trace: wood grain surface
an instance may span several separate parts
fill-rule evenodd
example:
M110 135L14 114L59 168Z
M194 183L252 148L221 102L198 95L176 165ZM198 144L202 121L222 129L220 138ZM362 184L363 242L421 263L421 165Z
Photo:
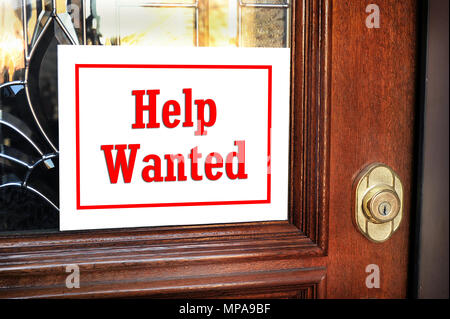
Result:
M414 122L417 46L417 4L414 0L396 1L379 0L381 28L368 30L365 25L367 1L351 1L308 0L293 2L291 129L289 221L274 222L93 231L7 236L0 237L0 297L171 297L214 298L218 297L326 298L402 298L407 296L409 229L414 138ZM398 231L385 243L375 244L364 238L353 225L352 185L358 172L371 162L382 162L392 167L401 178L404 186L404 218ZM81 273L81 289L65 288L65 265L78 263ZM380 267L381 285L380 289L367 289L365 267L376 263Z
M328 297L385 298L406 298L408 272L409 225L411 205L411 192L414 138L414 119L417 58L417 1L333 1L333 30L331 143L330 176L330 231L329 256L327 261ZM352 183L358 172L371 162L382 162L392 167L400 177L404 186L404 217L399 229L389 240L381 244L371 243L360 234L352 224L353 217L351 195ZM364 8L370 3L376 3L380 8L380 29L367 29L364 22L367 15ZM380 269L380 289L367 289L365 285L365 267L369 264L377 264Z

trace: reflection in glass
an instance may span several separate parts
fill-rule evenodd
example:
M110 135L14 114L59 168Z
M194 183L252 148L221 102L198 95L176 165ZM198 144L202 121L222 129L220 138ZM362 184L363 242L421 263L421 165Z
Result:
M120 27L119 36L119 45L137 45L141 44L150 45L173 45L190 46L195 45L196 41L195 24L195 8L177 8L139 7L122 7L119 11L119 23Z
M58 137L57 44L83 45L117 45L243 47L289 47L290 3L286 0L62 0L0 0L0 231L58 230L59 220L59 203L58 180L59 176Z
M86 21L93 21L91 29L87 30L88 44L117 45L154 45L217 46L287 47L289 36L288 22L289 18L289 5L288 0L175 0L149 1L136 0L128 1L117 1L116 7L107 0L86 1Z
M45 25L49 20L51 16L52 4L51 0L27 0L27 8L26 12L27 20L27 30L28 48L29 52L36 42L44 28Z
M23 80L24 74L24 48L23 25L21 21L22 12L20 0L2 0L0 3L0 84L11 81L19 80Z
M287 4L290 2L287 0L241 0L241 3L244 4L269 4L267 5L274 4L278 4L276 5L283 4Z
M75 29L75 25L79 24L79 18L80 20L79 13L81 9L74 3L70 0L55 0L56 10L56 15L55 19L62 27L63 32L64 32L66 37L69 39L70 43L77 45L81 42L78 41L78 35ZM71 14L70 16L69 11Z
M263 8L243 7L241 18L242 23L241 36L242 46L247 47L287 47L287 39L285 30L287 22L286 16L287 14L286 10L278 8ZM270 20L270 24L266 22Z

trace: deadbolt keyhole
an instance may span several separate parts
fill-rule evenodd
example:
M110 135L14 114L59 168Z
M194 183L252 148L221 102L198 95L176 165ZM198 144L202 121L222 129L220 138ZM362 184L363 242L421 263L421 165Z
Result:
M402 184L399 178L392 169L385 165L380 163L374 163L366 168L358 175L357 180L355 197L355 217L356 225L361 232L370 240L376 242L383 242L389 238L399 227L402 216L402 209L403 191Z
M399 199L395 192L388 185L382 184L375 187L368 191L365 196L363 200L363 208L365 211L367 217L375 223L385 223L390 221L395 218L398 213L400 206Z
M390 214L391 210L391 205L387 202L382 202L379 206L379 213L384 216L386 216Z

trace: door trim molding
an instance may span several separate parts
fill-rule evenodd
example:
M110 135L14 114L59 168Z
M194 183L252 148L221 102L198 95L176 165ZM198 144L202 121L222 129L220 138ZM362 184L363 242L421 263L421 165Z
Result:
M291 122L290 189L289 210L290 222L315 243L323 255L327 255L328 237L329 180L330 127L331 73L331 16L332 12L331 1L325 0L311 1L303 1L304 7L298 5L300 1L294 1L294 13L292 51L292 61Z

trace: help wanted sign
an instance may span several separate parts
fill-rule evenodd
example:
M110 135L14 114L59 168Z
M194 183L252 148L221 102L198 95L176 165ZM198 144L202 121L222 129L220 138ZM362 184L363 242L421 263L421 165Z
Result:
M289 99L290 49L252 48L245 49L227 48L160 48L138 47L58 46L60 178L60 230L223 223L287 219L289 148Z

